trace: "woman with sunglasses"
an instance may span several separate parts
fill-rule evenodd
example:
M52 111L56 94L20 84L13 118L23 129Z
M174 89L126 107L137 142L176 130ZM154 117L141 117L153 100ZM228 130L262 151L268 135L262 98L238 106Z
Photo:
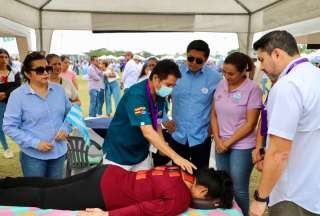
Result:
M69 98L70 102L75 103L81 104L78 94L77 90L72 83L68 80L62 77L60 77L61 71L61 60L59 56L55 54L48 54L46 57L46 59L48 63L48 65L53 67L53 69L51 73L49 75L49 81L55 83L62 85L62 86L64 89L68 98Z
M10 57L8 52L4 49L0 48L0 141L2 145L4 152L3 154L5 158L10 159L8 158L13 158L14 154L10 150L8 146L6 138L2 128L3 118L7 103L9 97L12 91L18 87L19 87L20 83L20 74L11 69L10 61Z
M22 86L13 91L8 101L7 108L4 117L3 128L6 134L10 136L21 148L20 155L20 160L22 171L24 176L36 176L54 178L62 178L63 174L65 157L67 150L67 145L66 136L72 130L69 125L64 124L64 119L71 107L71 104L66 96L65 92L61 85L55 84L49 82L49 73L53 71L52 66L48 66L45 57L38 52L33 52L25 58L22 69L23 75L26 81Z
M250 57L240 52L234 52L225 59L223 67L223 71L225 79L218 84L214 97L211 116L211 125L213 137L216 146L216 162L218 170L224 170L229 173L233 180L235 188L235 196L236 200L243 212L245 216L248 215L249 203L249 184L250 176L253 166L251 158L251 153L256 144L255 131L262 103L262 95L259 87L247 78L247 73L254 69L254 65Z

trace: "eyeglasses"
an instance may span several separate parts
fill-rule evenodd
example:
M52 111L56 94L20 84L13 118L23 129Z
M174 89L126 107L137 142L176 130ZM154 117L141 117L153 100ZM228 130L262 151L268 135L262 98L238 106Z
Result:
M53 67L51 66L48 66L44 67L39 67L32 69L31 70L31 71L35 71L37 75L43 75L46 70L47 73L51 73L53 71Z
M187 58L188 62L192 63L193 62L195 61L197 64L203 64L204 60L200 58L197 58L192 56L188 56Z

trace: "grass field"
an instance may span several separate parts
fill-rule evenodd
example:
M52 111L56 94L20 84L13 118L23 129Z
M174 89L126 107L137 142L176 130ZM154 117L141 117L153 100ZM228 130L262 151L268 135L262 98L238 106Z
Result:
M0 149L0 178L7 176L20 176L22 175L18 157L19 153L19 147L9 139L8 138L10 149L14 152L15 156L13 159L4 159L3 155L3 151L1 147ZM78 80L79 86L79 93L82 104L84 115L87 116L88 114L89 97L88 90L87 81L79 78ZM252 197L253 190L257 187L258 181L260 176L258 172L254 170L251 177L250 184L250 192L251 196L249 197ZM105 112L105 108L103 108L104 113Z

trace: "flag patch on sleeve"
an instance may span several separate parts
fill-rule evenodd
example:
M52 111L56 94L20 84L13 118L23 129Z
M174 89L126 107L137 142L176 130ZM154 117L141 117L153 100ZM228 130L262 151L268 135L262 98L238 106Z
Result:
M142 106L140 107L138 107L134 109L134 111L135 115L139 115L146 114L146 107Z

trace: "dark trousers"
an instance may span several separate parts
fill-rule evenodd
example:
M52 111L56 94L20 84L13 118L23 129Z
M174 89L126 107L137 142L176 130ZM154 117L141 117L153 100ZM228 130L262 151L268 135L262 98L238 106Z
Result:
M63 179L55 179L36 177L24 177L0 179L0 205L19 206L29 206L47 209L78 210L81 210L87 208L98 208L105 209L105 205L103 199L100 188L100 180L107 166L102 165L94 168L86 172Z
M152 153L153 163L154 167L166 165L170 160L171 162L171 159L167 157L160 154L158 150L157 153ZM162 130L165 141L169 143L170 146L171 135L167 132L168 131L164 129Z
M303 208L292 202L287 201L283 201L274 205L269 208L269 215L272 216L315 216L320 215L315 213L310 212Z
M208 167L209 165L210 154L211 146L211 140L209 136L203 143L190 147L188 143L188 141L186 144L182 144L174 140L169 133L165 132L163 132L165 139L169 144L172 149L178 154L184 158L192 162L198 169L204 167ZM170 159L167 158L167 159L162 156L158 154L153 157L154 159L154 166L157 166L166 164Z

